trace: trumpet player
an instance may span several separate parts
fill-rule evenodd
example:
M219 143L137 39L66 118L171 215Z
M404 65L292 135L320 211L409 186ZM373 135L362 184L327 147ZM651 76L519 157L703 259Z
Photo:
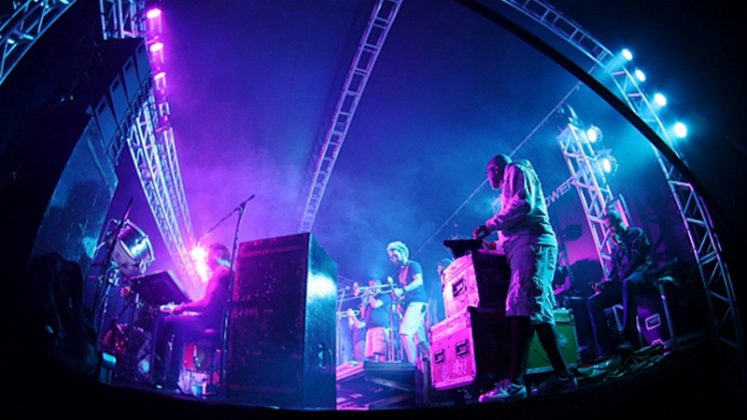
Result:
M387 354L390 324L391 298L388 293L382 293L382 282L378 279L370 279L367 287L361 295L362 300L360 310L360 320L351 309L348 309L348 317L351 321L353 328L366 331L365 338L365 350L364 355L366 360L372 362L383 362L387 361Z

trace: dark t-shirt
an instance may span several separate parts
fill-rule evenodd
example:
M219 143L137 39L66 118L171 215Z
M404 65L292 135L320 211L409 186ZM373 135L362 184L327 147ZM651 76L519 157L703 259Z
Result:
M411 260L401 267L399 273L399 287L404 287L413 282L413 276L419 274L423 274L422 266L416 261ZM429 300L425 288L425 281L422 286L408 292L404 296L404 305L407 306L412 302L421 302L425 303Z
M633 272L641 270L647 270L652 264L650 256L651 245L646 235L642 229L631 226L624 232L617 245L613 247L612 252L610 275L611 280L621 281L630 276Z
M219 277L213 278L209 281L215 281L219 283L213 292L215 294L211 298L210 305L202 312L201 317L204 323L208 326L214 328L220 327L224 321L224 315L227 303L229 282L232 279L231 272L226 271L224 275Z
M377 308L370 307L370 304L365 308L366 312L364 321L365 320L367 328L380 327L389 327L390 321L391 297L386 293L381 293L376 296L376 299L381 300L384 304Z

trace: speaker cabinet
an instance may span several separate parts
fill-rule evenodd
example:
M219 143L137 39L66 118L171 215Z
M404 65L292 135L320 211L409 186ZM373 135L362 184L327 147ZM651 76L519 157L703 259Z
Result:
M336 404L335 361L335 331L337 284L337 265L326 253L309 233L242 242L238 250L236 275L232 284L226 372L227 398L236 403L293 408L334 409Z
M569 367L573 367L577 366L580 360L580 356L573 312L565 308L557 308L553 311L556 324L555 329L559 347L565 361ZM548 356L541 344L538 335L535 333L530 344L527 366L527 374L547 372L552 371L552 366Z
M505 311L505 301L511 273L507 258L503 255L477 251L469 253L458 258L444 270L442 277L442 291L446 317L451 317L463 313L469 307L494 308L501 312Z

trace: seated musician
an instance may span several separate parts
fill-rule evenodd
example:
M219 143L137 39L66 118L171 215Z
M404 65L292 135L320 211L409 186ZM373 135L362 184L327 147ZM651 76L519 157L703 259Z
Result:
M598 358L604 358L611 355L628 353L639 348L641 344L636 326L637 306L637 293L647 284L647 272L652 266L650 241L644 231L638 227L625 225L621 213L611 208L605 214L603 218L604 225L613 242L610 271L608 276L595 287L595 294L588 298L588 310L597 351ZM623 305L623 318L622 333L611 337L607 327L605 309L619 303Z
M154 368L156 385L167 390L178 390L178 378L184 355L184 344L190 340L197 338L204 330L209 329L221 330L227 302L230 277L230 252L225 245L218 243L210 244L207 259L207 264L211 274L204 297L198 300L177 305L170 309L163 309L168 315L159 317L156 333L155 350L156 355ZM169 353L169 342L173 338L170 354Z
M349 308L348 313L349 318L356 329L361 330L365 329L366 333L365 337L365 357L367 361L380 362L387 361L387 352L389 339L391 298L388 293L381 293L382 283L377 279L370 279L366 290L362 295L361 309L360 309L362 320L358 319Z

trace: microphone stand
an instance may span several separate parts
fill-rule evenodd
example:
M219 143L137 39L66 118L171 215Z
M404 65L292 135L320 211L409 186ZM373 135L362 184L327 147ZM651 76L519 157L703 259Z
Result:
M120 222L118 222L113 233L109 239L111 242L107 248L107 253L104 261L102 274L94 296L94 314L98 314L98 328L97 335L101 338L106 313L108 309L108 301L112 283L109 277L109 271L113 253L117 243L120 234L128 220L131 209L133 198L131 197L128 203L124 214Z
M253 193L251 196L242 202L204 235L203 238L208 234L233 213L238 211L238 216L234 234L229 271L231 274L231 279L229 279L228 286L227 300L224 312L222 336L221 339L222 343L221 364L221 396L224 401L227 397L227 386L226 382L227 372L227 365L228 337L230 313L232 302L233 276L235 278L234 267L238 246L238 240L240 228L244 215L247 203L255 197Z

